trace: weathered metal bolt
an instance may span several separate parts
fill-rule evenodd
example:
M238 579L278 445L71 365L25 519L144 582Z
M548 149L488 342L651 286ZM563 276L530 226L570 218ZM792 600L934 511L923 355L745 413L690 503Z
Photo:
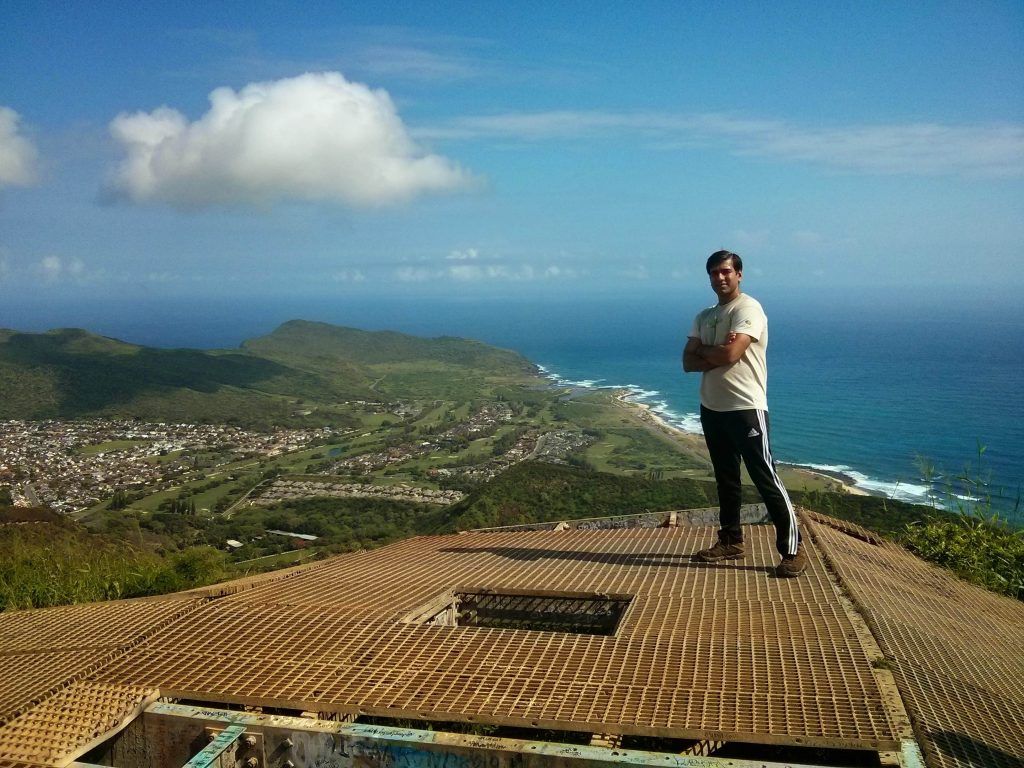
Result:
M290 760L285 760L282 764L282 768L295 768L295 764Z
M259 760L255 757L251 757L246 760L245 764L245 768L259 768Z
M294 744L294 742L286 736L282 742L282 747L286 749L291 748Z
M252 735L245 735L242 741L245 747L250 748L254 748L257 744L257 739Z

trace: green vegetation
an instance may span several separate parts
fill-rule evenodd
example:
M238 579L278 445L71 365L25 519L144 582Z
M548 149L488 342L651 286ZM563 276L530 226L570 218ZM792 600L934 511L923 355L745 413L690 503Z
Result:
M117 451L129 449L139 445L143 445L147 441L139 440L112 440L100 443L80 446L78 449L79 454L87 455Z
M790 490L790 495L793 502L824 514L851 522L897 541L906 526L918 522L931 512L930 508L881 497L822 491L807 492Z
M907 524L899 540L918 556L947 568L966 580L1003 594L1024 600L1024 531L1013 529L996 517L985 519L964 514L953 518L933 514L923 521Z
M247 543L235 554L236 558L246 560L311 545L285 536L265 534L268 529L319 536L315 546L317 550L334 553L373 548L410 536L452 531L448 509L440 506L373 498L334 498L320 497L286 501L276 506L248 508L229 519L217 517L195 523L201 527L203 540L214 546L221 546L230 537Z
M1024 529L1015 529L993 512L990 491L990 476L984 465L985 446L978 440L976 463L968 466L946 483L930 514L925 519L907 524L900 537L903 544L920 557L952 570L964 579L1001 593L1024 600ZM937 470L928 459L918 458L922 474L931 486ZM1021 501L1019 488L1014 513L1019 512ZM940 502L945 509L953 510L955 514L943 513L938 508Z
M500 475L451 508L453 527L458 530L546 521L608 516L672 509L705 507L716 503L717 497L713 484L687 479L652 480L644 476L626 476L597 472L590 469L534 462L523 462Z
M533 366L521 356L474 341L452 338L424 339L391 332L371 332L292 320L267 336L246 342L240 351L167 350L137 346L75 329L61 329L38 334L0 331L0 419L81 418L91 416L137 417L155 421L244 424L248 426L346 424L346 411L333 407L337 402L357 399L376 400L406 397L436 397L439 393L464 400L491 392L491 385L533 376Z
M965 580L1018 599L1024 599L1024 531L1012 527L989 512L983 501L972 506L955 506L952 500L947 503L957 511L947 512L937 506L929 507L876 497L824 492L791 492L794 501L822 513L854 523L879 533L902 545L920 557L950 570Z
M65 518L41 511L35 520L18 525L0 524L0 610L46 607L74 603L149 595L177 591L222 580L228 575L223 554L208 547L190 549L165 557L127 545L123 539L92 534ZM6 509L0 509L0 520L10 519ZM24 510L15 510L13 514L24 516Z
M367 365L433 362L484 370L496 376L533 371L533 365L516 353L495 348L478 341L451 337L423 338L390 331L373 332L293 319L283 324L270 335L245 342L242 348L267 359L280 360L305 369L336 372L339 360Z

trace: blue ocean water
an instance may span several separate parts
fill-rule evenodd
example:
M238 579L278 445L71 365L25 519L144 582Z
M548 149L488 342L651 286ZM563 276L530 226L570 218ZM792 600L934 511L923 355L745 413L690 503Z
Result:
M975 497L990 496L995 510L1019 523L1024 523L1018 500L1024 473L1024 377L1024 308L994 311L987 305L900 297L833 297L812 302L756 293L769 315L769 395L773 448L778 461L842 471L868 492L920 502L937 489ZM682 374L678 358L695 312L714 301L712 293L695 289L685 295L575 299L564 295L533 299L419 298L284 298L223 302L183 301L179 303L128 301L53 308L9 307L0 325L27 331L74 325L131 342L168 347L234 347L245 339L271 331L279 323L296 317L370 329L390 329L422 335L453 335L474 338L521 352L556 377L595 386L628 386L669 421L692 432L698 430L699 376ZM966 466L987 485L966 487L958 478ZM919 465L922 457L934 465L938 476L929 487ZM979 468L978 445L984 446Z

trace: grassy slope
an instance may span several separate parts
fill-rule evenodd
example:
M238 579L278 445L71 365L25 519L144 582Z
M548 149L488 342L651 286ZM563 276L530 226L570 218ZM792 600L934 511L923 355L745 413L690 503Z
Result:
M192 415L191 420L244 420L255 412L280 417L289 414L289 397L328 398L348 394L347 390L315 376L240 352L212 352L185 349L169 350L140 347L70 328L40 334L8 333L0 336L0 378L6 394L0 405L0 418L71 418L92 415L122 415L168 419Z
M305 321L295 320L284 324L269 335L245 342L242 348L251 353L298 369L323 375L349 377L357 370L371 381L375 395L394 398L470 399L490 395L495 384L523 379L535 374L535 367L519 354L489 346L477 341L451 337L423 338L388 331L372 332Z
M350 399L417 396L484 395L486 380L521 377L533 369L521 356L473 341L452 338L424 339L388 332L374 333L294 320L265 337L246 342L241 351L170 350L141 347L75 329L62 329L39 334L0 331L0 418L75 418L100 415L136 416L153 420L268 422L291 422L296 398L312 405ZM309 422L330 418L329 414L315 410Z
M544 521L607 516L659 510L703 507L715 502L714 486L702 482L685 479L653 481L641 476L614 475L580 468L536 462L523 462L500 475L451 508L453 527L462 530L471 528Z
M44 510L0 507L0 611L165 593L215 581L225 577L222 554L208 548L196 548L167 558L127 545L122 538L91 533L77 523Z
M365 365L422 362L430 361L490 371L498 375L511 371L532 370L532 365L517 353L492 347L478 341L451 337L423 338L390 331L374 332L307 321L293 320L283 324L269 335L244 342L243 349L269 359L285 361L295 366L315 370L337 371L339 361L349 361Z

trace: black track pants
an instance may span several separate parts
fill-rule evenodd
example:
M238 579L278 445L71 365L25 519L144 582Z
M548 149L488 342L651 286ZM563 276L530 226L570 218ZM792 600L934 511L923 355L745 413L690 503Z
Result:
M714 411L701 406L701 421L706 442L714 468L719 497L721 537L724 542L737 543L743 541L740 523L741 489L740 462L741 458L767 509L776 528L776 546L781 555L791 555L796 553L799 540L798 524L792 504L775 468L770 448L768 413L760 410Z

